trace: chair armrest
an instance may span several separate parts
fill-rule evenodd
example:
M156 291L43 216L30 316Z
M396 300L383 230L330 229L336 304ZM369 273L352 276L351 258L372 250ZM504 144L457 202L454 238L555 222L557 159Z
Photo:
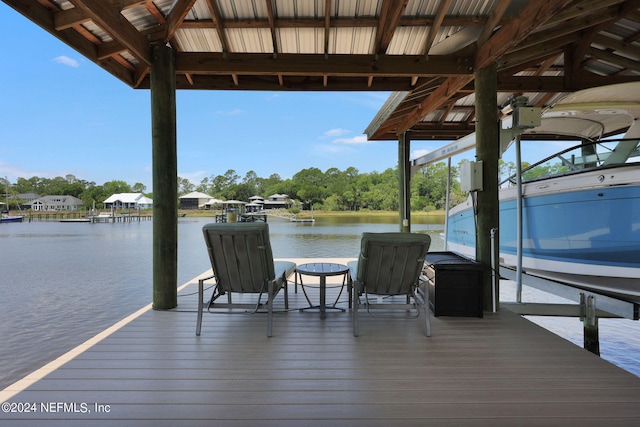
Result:
M215 278L215 274L213 274L204 278L199 279L199 284L203 284L206 281Z
M274 265L275 277L276 279L280 277L284 276L285 279L292 275L295 271L297 266L296 263L289 261L274 261Z

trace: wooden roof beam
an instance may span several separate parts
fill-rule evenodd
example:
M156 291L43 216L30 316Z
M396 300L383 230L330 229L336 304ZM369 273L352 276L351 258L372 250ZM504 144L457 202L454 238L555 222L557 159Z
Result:
M476 69L484 68L493 62L503 54L519 44L538 28L572 2L572 0L542 0L534 2L529 2L514 19L510 21L502 27L485 43L479 47L475 65Z
M439 5L434 22L430 27L424 47L424 52L427 57L430 50L437 34L440 29L445 15L448 10L452 0L443 0Z
M231 52L226 34L225 29L218 6L213 0L206 0L209 10L214 22L217 33L221 43L223 56L226 56L226 53ZM239 86L239 75L234 73L231 76L235 86ZM270 21L273 21L273 13L271 9L271 0L266 0L269 8ZM274 32L272 31L274 53L277 54L277 46Z
M386 51L400 22L400 20L407 5L408 0L397 1L393 0L383 0L383 3L375 37L374 48L376 54L384 54Z
M83 9L76 7L65 10L59 10L54 17L56 30L60 30L67 29L91 20L90 16ZM152 12L152 7L157 11L161 18L160 23L164 22L164 18L158 10L154 3L150 0L111 0L110 2L113 7L121 11L124 10L141 5L145 5L149 11L154 17L158 18L157 14ZM104 0L103 3L107 3Z
M453 109L455 105L455 101L451 101L447 106L446 104L445 109L439 121L440 126L441 125L444 123L445 123L446 119Z
M628 68L628 69L640 72L640 62L603 50L591 47L587 49L587 54L597 58L601 60L622 68Z
M479 47L475 63L475 69L485 68L501 56L509 49L521 42L534 31L569 4L572 0L542 0L534 2L530 2L511 20L492 35L484 44ZM407 116L396 130L397 135L404 133L424 117L454 96L462 88L473 80L473 76L450 77L429 96L424 100Z
M330 55L328 58L321 54L279 54L276 58L271 54L245 54L231 53L226 55L219 53L202 53L180 52L176 54L176 65L178 73L205 74L232 74L271 75L279 74L286 75L332 76L393 77L405 77L409 79L413 76L445 76L464 75L471 76L473 71L469 65L471 58L464 58L449 56L433 56L427 61L422 55L380 55L377 59L371 55Z
M277 55L279 51L277 41L274 13L273 12L273 4L272 0L265 0L267 10L269 27L271 35L273 51L274 55ZM217 29L222 26L222 24L219 17L215 21ZM209 2L212 0L208 0Z
M501 0L495 7L489 19L485 25L481 34L480 34L476 43L478 46L484 44L491 36L502 19L512 0Z
M237 75L239 79L235 80L228 74L210 75L198 74L192 74L192 83L187 80L185 73L178 73L176 77L177 81L177 89L212 90L257 90L280 91L346 91L350 92L369 91L410 91L409 79L403 78L377 78L370 80L365 77L360 78L327 76L286 75L281 79L277 79L277 74L269 75ZM150 85L150 80L148 75L141 80L139 85L135 86L136 89L148 89Z
M163 38L164 42L169 42L174 37L175 33L178 29L197 0L177 0L167 17L165 25L163 26L164 30Z
M54 25L56 30L59 31L70 28L72 28L77 25L81 25L83 23L88 22L92 19L81 9L76 7L66 10L62 10L54 14Z
M86 0L69 0L73 5L83 10L91 19L95 23L108 33L115 39L121 40L122 42L132 54L148 65L152 63L152 58L150 44L139 31L112 6L106 3Z
M329 44L330 32L331 20L330 16L331 6L331 0L325 0L325 4L324 11L325 9L324 22L324 38L323 51L325 55L329 55Z
M159 24L165 24L166 22L166 18L158 8L153 1L147 1L143 4L147 10L156 20Z
M601 34L597 34L593 39L593 43L596 44L601 45L609 49L627 54L636 57L640 57L640 47L634 45L626 41L615 39Z
M55 11L59 10L59 9L58 5L49 0L37 0L40 4L50 10Z
M558 39L564 37L570 37L575 34L578 35L580 31L595 27L603 23L606 25L610 24L612 20L617 21L619 18L618 8L614 7L610 7L599 12L577 19L573 19L555 27L553 30L540 31L528 37L521 43L509 52L517 50L524 50L534 46L541 45L549 41Z
M546 22L544 27L577 18L585 15L585 10L589 11L589 13L600 13L600 10L611 7L616 7L625 0L583 0L581 1L575 1L574 4L569 5L564 9Z
M577 43L580 39L580 34L577 33L565 36L562 36L552 40L548 40L542 44L531 46L529 48L507 53L498 59L498 71L501 72L508 70L519 69L523 69L522 64L529 64L546 59L551 56L556 55L563 52L565 46Z

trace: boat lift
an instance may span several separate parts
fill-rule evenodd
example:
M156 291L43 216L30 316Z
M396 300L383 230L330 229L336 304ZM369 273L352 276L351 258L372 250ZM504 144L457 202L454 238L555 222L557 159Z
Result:
M494 301L493 310L496 312L495 297L500 277L516 282L516 303L500 302L503 306L521 315L568 317L578 317L582 319L584 327L584 348L599 356L598 318L623 318L633 320L640 320L639 311L640 304L582 289L568 283L558 282L524 273L522 267L522 182L519 168L516 169L517 201L516 205L517 221L517 265L515 269L502 266L492 265L492 282L491 287ZM500 130L501 153L505 152L515 140L516 162L520 166L520 135L526 130L540 125L541 113L540 108L526 107L527 97L516 97L502 114L512 113L510 127ZM410 163L412 175L426 165L447 159L448 165L445 223L445 250L447 250L448 226L451 174L451 157L475 148L475 132L414 160ZM577 304L539 303L522 303L522 284L567 299L577 301ZM467 183L467 190L471 193L481 190L474 183L474 165L470 164L471 172L467 171L471 184ZM494 238L495 229L491 231L492 251L497 245Z

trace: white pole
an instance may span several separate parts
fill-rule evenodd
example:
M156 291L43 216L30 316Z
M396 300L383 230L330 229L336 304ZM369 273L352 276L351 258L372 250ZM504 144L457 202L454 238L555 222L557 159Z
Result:
M522 266L523 226L522 186L521 165L521 139L519 134L516 138L516 183L517 187L516 208L516 221L517 233L516 240L517 250L516 255L517 259L516 276L516 303L522 303Z
M448 157L448 170L447 179L446 196L445 207L444 230L444 250L447 251L448 249L448 220L450 204L450 198L451 176L451 157Z

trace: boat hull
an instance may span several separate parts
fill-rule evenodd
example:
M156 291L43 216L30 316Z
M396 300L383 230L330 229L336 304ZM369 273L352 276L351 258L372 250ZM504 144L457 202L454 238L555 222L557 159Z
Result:
M587 289L620 297L640 303L640 182L640 164L610 169L580 173L537 181L523 185L523 221L522 268L526 273L561 281ZM499 232L500 264L512 267L517 265L516 189L510 188L500 191L500 213ZM449 249L471 257L475 257L475 223L472 205L470 201L451 210L449 219L447 240Z
M1 223L22 222L23 222L23 217L21 216L9 216L5 217L2 217L0 220Z

